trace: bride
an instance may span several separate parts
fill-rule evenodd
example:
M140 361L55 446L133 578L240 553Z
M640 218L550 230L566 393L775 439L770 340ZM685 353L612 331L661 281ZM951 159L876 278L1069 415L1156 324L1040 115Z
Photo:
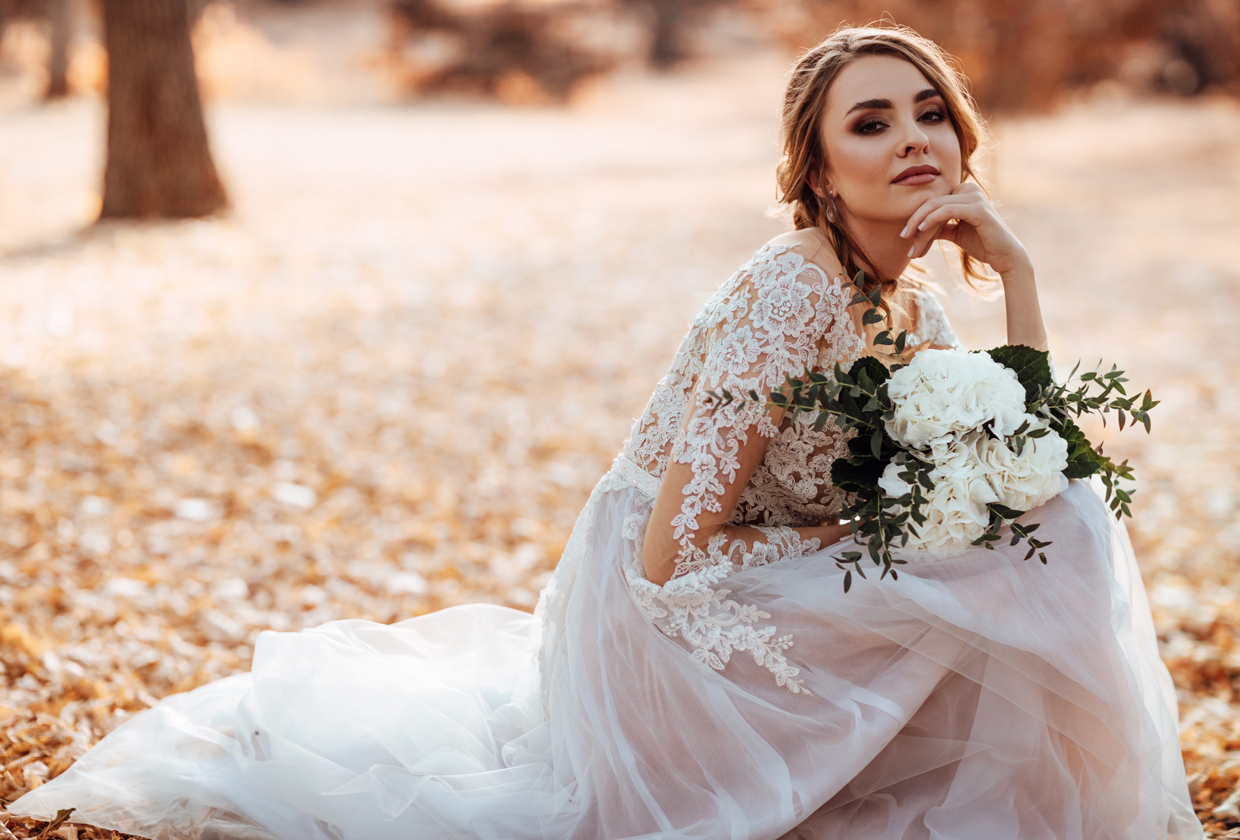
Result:
M817 838L1200 838L1179 752L1175 695L1159 656L1145 595L1126 535L1087 484L1077 481L1034 514L1055 544L1048 565L1021 562L1021 548L908 552L899 580L859 579L846 594L834 557L851 546L829 467L847 448L838 430L752 403L711 411L707 390L767 393L807 367L830 370L873 348L844 280L860 269L881 284L885 305L917 344L957 345L935 297L902 275L937 239L955 243L970 279L986 264L1004 283L1008 342L1047 347L1030 259L972 178L981 125L961 82L936 46L904 29L839 30L797 62L785 97L779 186L798 228L769 242L722 287L699 314L615 464L594 489L535 616L491 605L466 605L388 626L344 620L301 633L264 633L257 642L252 670L168 699L117 729L59 778L19 798L10 811L45 818L72 806L74 820L152 838L424 839Z

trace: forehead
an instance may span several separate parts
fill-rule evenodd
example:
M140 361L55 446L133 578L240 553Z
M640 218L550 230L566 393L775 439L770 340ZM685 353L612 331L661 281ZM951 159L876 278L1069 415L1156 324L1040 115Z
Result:
M877 99L890 100L895 107L911 104L915 95L925 89L935 87L921 72L917 67L905 59L888 55L866 55L853 60L839 72L829 90L826 109L829 117L841 118L855 103Z

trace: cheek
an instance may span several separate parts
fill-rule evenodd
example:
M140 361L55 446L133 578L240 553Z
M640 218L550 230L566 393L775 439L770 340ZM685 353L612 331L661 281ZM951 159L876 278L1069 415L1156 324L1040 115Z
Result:
M854 140L850 138L838 143L832 151L832 169L841 186L841 192L852 194L855 200L857 193L879 188L886 185L889 166L889 152L879 144L858 138Z
M961 149L958 137L950 126L936 127L936 133L931 136L932 143L936 149L940 165L953 182L953 186L960 185L962 172L961 159Z

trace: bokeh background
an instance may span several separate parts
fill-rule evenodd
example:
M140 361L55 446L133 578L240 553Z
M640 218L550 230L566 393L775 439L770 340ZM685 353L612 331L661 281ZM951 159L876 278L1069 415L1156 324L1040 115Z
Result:
M3 804L57 774L113 727L164 696L246 668L257 633L355 617L387 622L478 599L531 610L595 481L605 471L699 305L762 243L789 226L774 204L777 108L789 62L841 22L894 21L916 27L957 55L996 137L983 170L1003 213L1034 256L1057 362L1113 360L1160 399L1152 434L1095 430L1137 467L1139 490L1130 527L1181 703L1182 739L1194 797L1212 837L1240 837L1240 518L1240 3L1229 0L551 0L0 0L0 826L0 837L34 837L47 826L6 815ZM966 345L1002 343L1002 303L969 294L936 253L924 260ZM105 837L70 820L46 836Z

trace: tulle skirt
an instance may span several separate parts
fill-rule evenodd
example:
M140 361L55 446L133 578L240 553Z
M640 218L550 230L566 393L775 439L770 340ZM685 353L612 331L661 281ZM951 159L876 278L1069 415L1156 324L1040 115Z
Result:
M1045 840L1200 838L1203 833L1190 805L1178 741L1175 696L1158 652L1146 598L1127 538L1089 486L1078 481L1032 516L1052 541L1047 564L1023 560L1021 548L912 554L898 581L856 580L847 594L833 559L847 544L728 576L728 599L764 614L792 644L782 650L805 690L779 686L760 650L736 653L718 670L694 655L694 645L658 630L624 578L635 551L632 518L650 513L651 492L612 476L595 491L536 616L491 605L461 606L388 626L345 620L300 633L263 633L250 671L171 697L116 729L59 778L24 795L9 810L44 817L71 806L76 820L160 840L191 837L320 840L731 838L954 838Z

